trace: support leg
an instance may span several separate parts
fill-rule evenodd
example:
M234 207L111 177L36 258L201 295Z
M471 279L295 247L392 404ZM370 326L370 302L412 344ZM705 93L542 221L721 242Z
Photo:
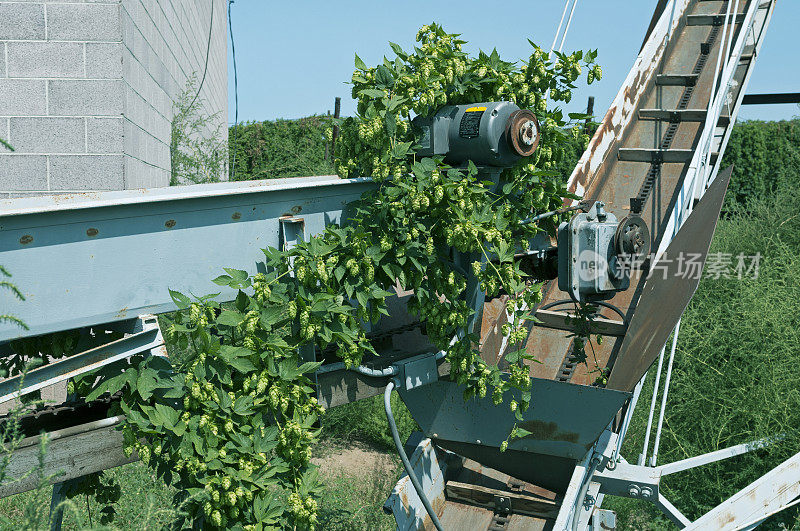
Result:
M66 498L65 493L68 485L72 479L64 482L54 484L52 494L50 510L50 531L61 531L63 516L63 507L62 502L64 502Z

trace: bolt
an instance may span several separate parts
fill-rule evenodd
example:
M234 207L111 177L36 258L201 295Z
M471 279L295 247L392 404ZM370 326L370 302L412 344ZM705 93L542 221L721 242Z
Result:
M631 485L629 488L629 493L630 497L638 497L640 493L640 489L635 485Z
M643 487L641 490L641 497L645 499L649 499L653 494L652 490L648 487Z

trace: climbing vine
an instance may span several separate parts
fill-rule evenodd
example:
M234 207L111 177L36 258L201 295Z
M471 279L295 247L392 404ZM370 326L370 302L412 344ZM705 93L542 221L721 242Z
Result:
M520 400L508 400L518 419L531 402L528 361L534 358L524 349L526 313L541 299L541 282L522 273L513 256L541 231L554 232L559 216L526 225L518 222L534 214L559 208L568 195L563 177L555 170L568 134L588 142L578 124L568 133L572 121L587 118L581 114L564 115L557 103L568 103L583 71L589 84L602 76L595 52L549 55L533 43L529 59L516 63L501 60L496 50L473 58L463 51L464 40L433 23L420 29L412 53L391 44L395 56L369 68L357 55L352 82L359 115L341 120L335 165L341 177L373 177L379 186L350 207L345 224L332 226L290 250L265 249L264 270L257 274L228 268L213 282L237 291L234 303L219 304L214 294L197 298L171 291L178 310L166 332L171 342L189 353L181 362L139 357L104 369L76 384L75 391L89 401L106 393L120 393L119 412L125 414L125 452L137 455L169 483L177 485L176 506L181 508L178 524L220 528L314 528L318 523L315 497L321 487L310 459L322 409L316 399L311 375L321 363L302 359L302 351L330 352L351 368L376 354L365 333L365 323L375 323L388 314L386 302L397 286L414 291L407 309L425 323L429 340L445 354L453 379L463 386L465 398L490 396L499 405L507 391L517 388ZM498 182L489 181L475 164L451 168L440 158L416 157L417 133L411 123L413 116L430 114L444 105L507 100L534 111L542 127L538 153L503 172ZM474 312L468 298L472 277L490 297L506 292L511 320L502 330L510 345L504 372L480 358L477 335L467 332Z

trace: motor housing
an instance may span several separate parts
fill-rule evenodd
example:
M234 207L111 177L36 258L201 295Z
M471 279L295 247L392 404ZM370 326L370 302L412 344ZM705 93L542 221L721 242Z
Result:
M442 108L432 116L428 117L417 116L411 123L422 132L417 155L425 157L442 155L447 163L457 166L465 163L470 160L477 165L500 167L510 167L521 158L532 155L538 147L540 136L538 120L532 111L520 109L517 105L511 102L488 102L460 105L449 105Z

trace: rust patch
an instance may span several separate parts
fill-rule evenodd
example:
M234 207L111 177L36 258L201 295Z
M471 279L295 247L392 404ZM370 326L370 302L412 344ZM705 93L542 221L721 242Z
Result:
M176 225L176 221L174 219L170 219L165 222L165 227L168 228L172 228Z
M520 427L530 432L530 435L523 437L538 440L542 440L563 441L573 443L578 443L578 434L573 432L559 431L558 426L555 422L545 422L537 420L532 420L520 424Z
M291 212L295 215L301 212L302 210L302 206L298 205L291 208Z
M736 520L736 516L729 512L720 515L717 521L720 529L721 529L732 523Z
M128 307L124 307L116 314L115 318L119 319L122 318L126 317L128 312Z
M232 216L230 217L234 220L238 220L241 219L242 215L240 212L234 212Z
M89 237L94 237L98 235L99 234L99 230L95 228L89 228L88 230L87 228L86 235Z
M25 245L31 243L33 240L33 236L29 234L27 234L22 236L19 241L21 245Z

